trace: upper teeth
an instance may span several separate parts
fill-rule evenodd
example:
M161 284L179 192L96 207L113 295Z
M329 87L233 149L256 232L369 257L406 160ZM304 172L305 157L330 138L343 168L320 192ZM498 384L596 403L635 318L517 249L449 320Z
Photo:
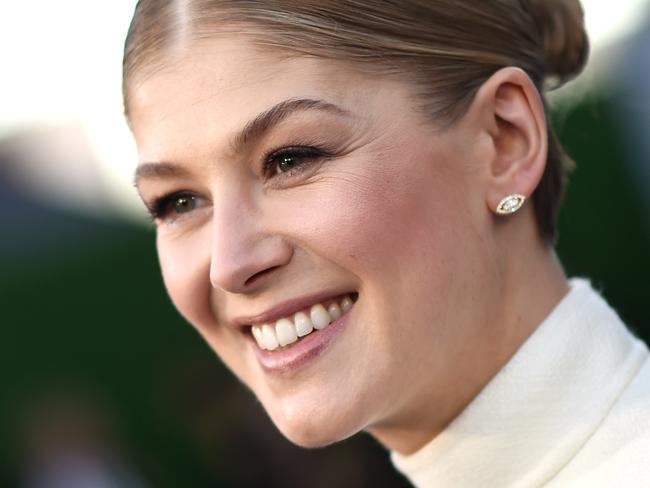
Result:
M332 302L327 309L320 303L312 306L308 313L299 312L290 317L281 318L274 324L256 325L252 326L252 333L259 347L271 351L296 342L299 337L303 337L309 334L314 330L321 330L325 328L332 322L339 318L352 307L353 301L348 295L337 302Z

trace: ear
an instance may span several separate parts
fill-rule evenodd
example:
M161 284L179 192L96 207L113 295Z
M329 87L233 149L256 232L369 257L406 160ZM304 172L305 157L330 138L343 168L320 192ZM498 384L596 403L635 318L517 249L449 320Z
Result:
M539 183L546 167L548 146L546 117L542 100L537 88L525 72L519 68L509 67L499 71L483 84L473 101L471 110L475 111L482 131L487 135L492 146L491 157L487 169L486 203L491 211L495 211L502 199L509 195L520 194L530 198Z

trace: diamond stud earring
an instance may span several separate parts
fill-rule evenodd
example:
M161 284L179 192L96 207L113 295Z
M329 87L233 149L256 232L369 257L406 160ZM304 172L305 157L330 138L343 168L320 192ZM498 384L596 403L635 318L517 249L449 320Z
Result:
M526 200L525 196L518 194L512 194L504 198L497 206L496 213L500 215L507 215L515 213L523 206Z

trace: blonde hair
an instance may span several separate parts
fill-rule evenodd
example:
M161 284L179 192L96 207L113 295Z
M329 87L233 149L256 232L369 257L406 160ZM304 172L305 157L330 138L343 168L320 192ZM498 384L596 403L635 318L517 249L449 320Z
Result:
M524 69L542 94L550 87L556 88L580 73L588 57L589 45L584 29L583 12L579 0L143 0L139 0L126 41L123 67L124 98L127 118L129 90L135 78L144 79L164 64L166 56L183 40L209 39L223 33L243 34L262 47L349 62L363 70L413 83L422 109L439 124L451 125L464 114L478 89L494 72L508 65ZM540 233L551 244L556 238L556 215L561 202L566 174L572 163L560 147L553 130L549 129L549 153L545 173L534 195L534 205Z

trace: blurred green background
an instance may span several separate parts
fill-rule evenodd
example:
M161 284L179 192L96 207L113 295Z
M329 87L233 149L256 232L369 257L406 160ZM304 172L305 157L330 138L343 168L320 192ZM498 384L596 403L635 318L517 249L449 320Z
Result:
M365 435L332 449L305 451L293 447L277 433L253 398L227 372L190 326L181 321L163 290L154 249L154 230L145 226L84 216L29 201L5 188L1 195L0 294L2 305L1 350L0 461L0 486L18 486L18 478L33 461L40 437L33 430L46 424L45 431L61 424L86 443L108 443L119 460L153 486L167 487L248 486L406 486L390 469L385 452ZM561 138L577 163L560 221L559 253L570 275L589 276L637 334L650 339L647 306L650 238L639 195L632 188L632 177L621 163L623 141L609 100L590 99L563 113ZM78 425L68 415L78 411L93 418Z
M102 475L119 487L400 487L408 484L391 468L386 451L364 434L334 447L310 451L294 447L279 435L251 394L235 381L196 333L177 315L164 291L154 249L154 230L136 219L118 217L119 212L91 212L81 206L58 205L27 190L16 175L31 153L16 153L15 137L0 139L0 486L40 486L37 479L63 451L71 453L69 469ZM650 137L650 84L635 83L650 73L632 58L627 77L578 99L561 99L553 113L560 137L576 164L560 219L558 252L570 276L588 276L636 333L649 340L650 213L647 141ZM647 30L624 48L625 53L640 45L644 53L650 46ZM104 465L93 465L93 459L103 459Z

